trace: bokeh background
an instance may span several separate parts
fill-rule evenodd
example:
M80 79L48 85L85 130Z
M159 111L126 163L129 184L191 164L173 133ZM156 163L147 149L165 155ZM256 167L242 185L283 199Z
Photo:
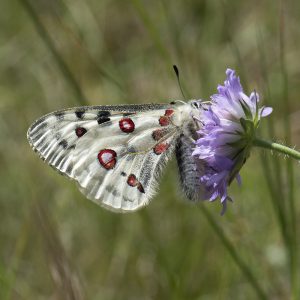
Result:
M171 161L161 181L160 191L147 208L132 214L114 214L103 209L83 197L74 184L47 166L31 150L26 139L26 130L34 120L48 112L73 106L130 103L164 102L182 98L172 66L178 65L184 90L188 98L207 99L224 80L227 66L236 69L247 92L256 89L265 103L274 107L274 113L261 123L261 135L300 148L300 55L300 1L230 1L220 0L156 1L134 0L51 0L14 0L1 2L0 19L0 299L257 299L298 299L299 270L297 232L299 228L299 164L278 155L255 149L241 173L244 184L240 188L234 182L229 190L235 200L223 218L219 215L221 208L218 202L193 205L186 201L179 191L176 161Z

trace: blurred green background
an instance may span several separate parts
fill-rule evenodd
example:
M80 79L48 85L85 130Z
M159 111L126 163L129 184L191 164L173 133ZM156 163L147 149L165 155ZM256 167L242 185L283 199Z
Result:
M115 214L97 206L83 197L74 184L54 171L40 160L29 147L26 138L26 130L34 120L51 111L84 104L93 105L131 103L164 102L182 98L172 67L175 63L179 68L184 89L189 98L207 99L224 80L227 66L236 69L247 92L256 89L265 103L274 107L274 113L260 125L263 136L300 148L300 83L300 1L255 1L195 0L181 1L53 0L14 0L1 2L0 19L0 261L0 299L264 299L300 299L298 284L299 275L297 231L299 227L299 165L283 157L256 149L241 173L243 181L241 189L234 182L230 189L235 202L229 205L227 213L220 218L220 202L189 204L179 192L176 164L173 159L162 178L159 192L147 208L132 214Z

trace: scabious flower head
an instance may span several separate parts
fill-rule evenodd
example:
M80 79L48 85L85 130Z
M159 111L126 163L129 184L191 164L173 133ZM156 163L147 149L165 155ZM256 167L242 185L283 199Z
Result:
M201 119L198 120L199 124L198 138L196 142L196 146L192 155L199 159L198 163L202 165L200 179L204 192L203 196L205 200L213 201L220 197L223 208L221 214L225 213L227 200L231 200L227 193L227 188L235 177L240 183L239 171L249 156L255 133L259 125L260 119L268 115L272 112L272 108L268 107L258 107L259 97L256 92L252 92L249 97L244 93L239 78L235 75L235 71L227 68L226 75L227 77L223 85L218 85L218 93L211 97L211 103L201 107Z

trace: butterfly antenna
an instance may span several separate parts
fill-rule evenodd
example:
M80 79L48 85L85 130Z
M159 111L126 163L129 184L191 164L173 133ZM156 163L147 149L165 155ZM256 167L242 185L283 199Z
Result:
M186 98L183 91L181 84L179 75L179 71L176 65L173 65L173 68L175 72L177 79L180 90L185 101L186 101Z

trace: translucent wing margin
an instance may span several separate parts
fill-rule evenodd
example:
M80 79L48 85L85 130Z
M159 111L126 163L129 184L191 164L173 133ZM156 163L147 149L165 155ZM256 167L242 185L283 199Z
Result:
M44 160L60 172L77 181L81 192L90 199L101 205L116 211L130 211L135 210L148 203L154 193L158 177L162 168L168 160L174 149L176 139L179 134L178 128L171 123L167 113L174 112L169 105L151 104L147 105L101 106L74 108L49 114L36 121L28 130L28 139L31 145Z

